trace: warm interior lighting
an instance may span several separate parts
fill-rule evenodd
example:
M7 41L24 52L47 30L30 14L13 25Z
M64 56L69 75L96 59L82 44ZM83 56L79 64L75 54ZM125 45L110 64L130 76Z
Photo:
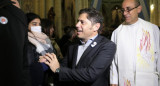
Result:
M154 8L154 4L151 4L150 8L151 10L152 12Z

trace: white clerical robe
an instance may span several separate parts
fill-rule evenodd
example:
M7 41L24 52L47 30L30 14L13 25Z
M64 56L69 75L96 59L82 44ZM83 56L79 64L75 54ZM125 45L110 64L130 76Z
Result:
M110 73L110 83L113 84L118 84L118 86L160 86L160 82L159 78L160 72L160 32L157 26L141 19L139 18L137 22L131 25L128 25L122 24L112 33L112 37L111 40L117 44L117 51L115 55L115 57L112 63Z

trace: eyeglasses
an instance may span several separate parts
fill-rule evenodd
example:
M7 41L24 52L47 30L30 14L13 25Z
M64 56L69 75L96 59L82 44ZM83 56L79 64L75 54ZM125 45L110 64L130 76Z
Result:
M127 7L125 11L125 9L121 9L121 13L124 13L126 11L128 13L139 6L141 5L139 5L133 8Z

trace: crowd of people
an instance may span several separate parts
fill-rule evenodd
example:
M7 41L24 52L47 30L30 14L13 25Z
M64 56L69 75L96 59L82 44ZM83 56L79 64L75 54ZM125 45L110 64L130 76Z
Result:
M99 11L94 8L85 8L80 10L78 19L76 26L68 26L64 27L64 34L62 38L57 41L56 39L54 22L49 19L41 19L39 15L30 12L25 14L20 8L19 4L17 0L0 0L0 48L2 49L1 54L1 61L0 84L3 86L66 86L160 86L160 31L157 25L153 24L138 17L138 15L141 11L142 7L139 0L123 0L121 12L124 18L124 22L117 27L113 32L111 36L111 40L101 35L103 27L103 17Z

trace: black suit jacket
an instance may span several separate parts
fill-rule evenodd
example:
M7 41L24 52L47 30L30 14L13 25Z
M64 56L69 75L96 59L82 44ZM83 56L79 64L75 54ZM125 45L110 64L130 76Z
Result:
M10 0L0 0L0 18L4 17L8 22L4 23L3 24L1 19L0 22L0 50L1 48L0 55L0 76L0 85L3 86L30 86L29 78L29 74L27 58L25 54L26 54L26 46L25 48L27 41L27 32L26 34L27 28L27 24L26 20L25 15L21 10L13 5L12 4Z
M76 66L76 61L78 49L78 44L73 45L69 47L69 50L67 55L64 59L61 65L60 71L59 74L59 80L62 85L63 82L63 86L108 86L109 77L109 73L110 65L112 61L116 50L116 46L114 43L102 36L98 35L98 36L91 44L94 42L98 43L93 47L90 44L88 47L84 52L80 59L78 64Z

